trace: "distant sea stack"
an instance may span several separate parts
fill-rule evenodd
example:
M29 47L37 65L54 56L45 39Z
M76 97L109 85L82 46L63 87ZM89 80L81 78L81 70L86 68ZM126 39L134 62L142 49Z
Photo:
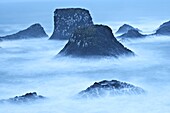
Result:
M47 37L49 36L45 33L44 29L41 25L37 23L38 24L34 24L27 28L28 29L23 30L11 35L3 36L5 37L0 37L2 40L10 40L23 39L38 38Z
M46 98L40 95L36 95L38 94L35 92L30 93L32 92L29 93L25 93L27 94L20 96L16 96L13 98L6 99L0 100L0 103L12 103L16 104L27 103L33 102L33 101L45 99Z
M59 53L59 55L70 56L80 57L95 56L112 56L117 57L120 55L134 55L134 53L130 50L126 48L120 43L117 41L113 34L111 29L107 26L101 25L92 25L94 26L90 26L82 28L77 29L73 34L66 45L65 46Z
M135 29L132 29L130 30L126 33L125 33L117 38L121 38L124 39L129 38L134 39L143 38L147 36L140 33L139 32L139 31Z
M170 21L164 23L157 29L155 34L158 35L170 35Z
M125 24L121 26L116 33L117 34L122 34L126 33L130 30L134 30L141 31L137 28L135 28L127 24Z
M85 27L93 25L92 17L91 16L88 10L79 8L68 8L64 9L56 9L54 13L54 30L52 36L51 35L50 39L54 39L67 40L71 37L74 31L78 28Z

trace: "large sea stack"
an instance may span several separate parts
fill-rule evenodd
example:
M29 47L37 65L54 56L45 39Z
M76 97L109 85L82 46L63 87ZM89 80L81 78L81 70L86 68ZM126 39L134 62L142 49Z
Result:
M37 23L38 24L34 24L27 28L28 29L23 30L11 35L3 36L5 37L0 37L0 39L5 40L10 40L23 39L38 38L48 37L48 36L45 32L43 27L39 24Z
M74 31L78 28L85 27L93 25L92 17L91 16L88 10L79 8L68 8L64 9L56 9L54 13L54 30L52 36L51 35L50 39L57 39L66 40L64 39L68 40L72 35Z
M68 42L65 46L59 53L59 55L70 56L80 57L95 56L112 56L117 57L121 55L133 55L134 53L130 50L126 48L120 43L117 41L113 34L111 29L107 26L101 25L92 25L94 26L90 26L82 28L77 29L71 37Z
M170 21L164 23L157 29L155 34L158 35L170 35Z

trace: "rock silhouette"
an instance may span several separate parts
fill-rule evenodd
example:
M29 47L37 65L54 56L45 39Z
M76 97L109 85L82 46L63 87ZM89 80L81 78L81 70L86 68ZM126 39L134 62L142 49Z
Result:
M155 34L158 35L170 35L170 21L166 22L161 25L159 25L161 26L157 29Z
M125 39L129 38L134 39L143 38L147 36L148 35L144 35L138 32L140 31L134 29L130 30L126 33L122 34L124 35L118 36L118 38Z
M137 28L135 28L127 24L125 24L121 26L116 33L117 34L122 34L126 33L130 30L134 30L141 31Z
M48 36L45 32L43 27L39 24L37 23L38 24L34 24L27 28L28 29L23 30L11 35L3 36L5 37L0 37L0 39L5 40L9 40L24 39L37 38L48 37Z

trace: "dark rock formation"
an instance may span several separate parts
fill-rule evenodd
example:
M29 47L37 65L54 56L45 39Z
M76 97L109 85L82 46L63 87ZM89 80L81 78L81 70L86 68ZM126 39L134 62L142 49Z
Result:
M117 34L122 34L126 33L130 30L134 30L141 31L137 28L135 28L127 24L124 24L124 25L120 27L116 33Z
M59 55L70 56L80 57L95 56L112 56L117 57L120 55L133 55L133 52L130 50L126 48L120 43L117 41L113 34L111 29L107 26L99 25L88 26L90 27L81 28L77 29L69 40L67 44L65 46L59 53Z
M76 29L82 27L86 27L92 25L93 25L92 17L90 15L89 11L85 9L77 8L68 8L66 9L56 9L54 13L54 31L51 37L49 38L52 39L66 39L68 40L72 35L75 30Z
M126 38L124 39L128 38L135 39L139 38L143 38L147 35L144 35L138 32L140 31L133 29L131 30L130 30L126 33L122 34L124 35L118 36L118 38L123 38L121 39Z
M110 96L123 95L130 95L137 94L135 95L141 94L145 92L142 88L138 87L135 86L124 82L121 82L116 80L106 81L108 80L104 80L100 82L96 82L85 90L81 91L78 95L81 97L86 97L84 98L91 97L100 97L110 95Z
M43 28L40 24L34 24L32 25L26 29L18 32L15 34L9 35L2 37L0 37L2 40L11 40L22 39L37 38L48 37L48 36L45 32Z
M170 35L170 21L164 23L157 29L155 34L158 35Z
M7 103L5 102L12 103L27 103L32 102L38 100L40 100L46 98L40 95L36 95L38 94L35 92L32 93L26 93L26 94L21 96L17 96L13 98L6 99L2 100L0 100L1 103Z

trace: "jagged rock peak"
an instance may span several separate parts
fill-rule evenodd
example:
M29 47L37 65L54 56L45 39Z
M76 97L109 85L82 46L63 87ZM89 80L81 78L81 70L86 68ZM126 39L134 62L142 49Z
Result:
M11 40L20 39L24 39L37 38L48 37L48 36L45 32L43 27L38 23L32 25L26 29L20 31L14 34L5 36L0 38L3 40Z
M66 39L68 40L72 35L75 30L75 29L83 27L87 27L88 26L93 25L92 17L91 16L88 10L79 8L66 8L62 9L56 9L54 12L54 30L52 36L51 35L50 39Z
M122 34L126 33L130 30L134 30L141 31L137 28L135 28L127 24L125 24L121 26L116 33L117 34Z
M34 102L32 101L39 100L46 98L40 95L36 95L38 94L35 92L29 92L31 93L27 93L24 95L20 96L16 96L13 98L6 99L0 100L0 103L6 103L4 102L15 103L19 103L17 104L25 103Z
M170 35L170 21L166 22L161 25L160 26L156 31L155 35L156 34L161 35Z
M120 55L132 55L133 53L132 51L126 48L120 43L118 42L114 36L110 27L102 25L92 25L94 26L90 26L82 28L77 29L73 34L66 45L65 46L59 53L59 55L70 56L80 57L95 56L112 56L117 57Z
M85 90L81 91L78 95L78 96L87 98L96 97L101 97L111 95L109 96L124 95L134 95L134 94L136 95L145 93L145 92L142 88L132 85L128 83L115 80L107 81L109 80L104 80L100 82L96 82Z

